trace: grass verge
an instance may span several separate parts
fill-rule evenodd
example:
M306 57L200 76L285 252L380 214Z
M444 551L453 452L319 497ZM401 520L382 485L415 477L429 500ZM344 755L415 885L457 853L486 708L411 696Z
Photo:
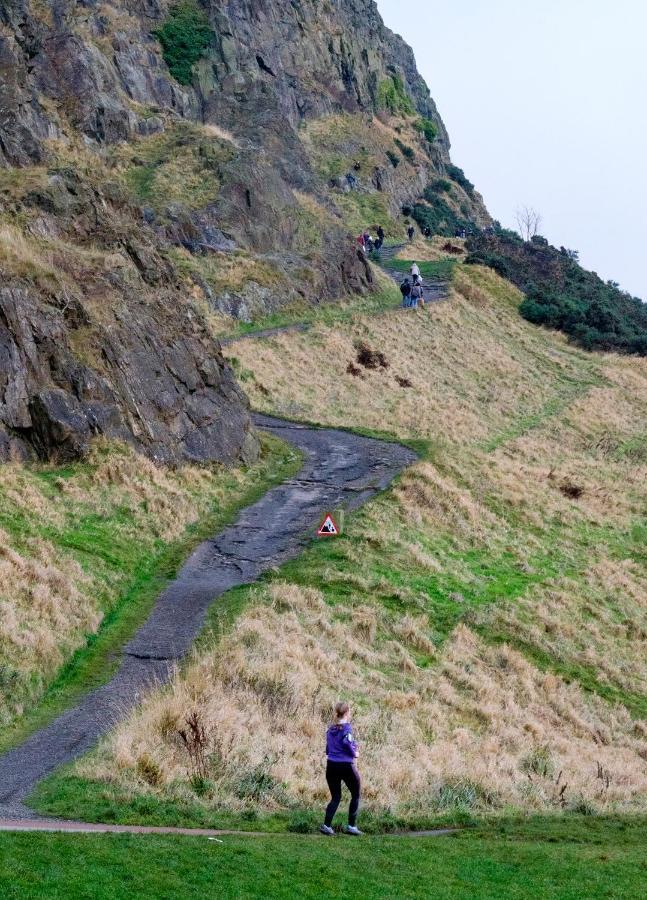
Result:
M644 837L645 820L588 820L575 817L563 820L532 819L526 822L511 822L441 838L374 837L361 839L294 836L289 838L224 836L218 841L192 837L121 835L0 834L0 889L7 900L38 898L112 898L231 898L344 898L350 895L366 898L429 898L431 891L438 900L470 896L485 900L530 900L541 896L542 900L617 900L643 896L645 884Z

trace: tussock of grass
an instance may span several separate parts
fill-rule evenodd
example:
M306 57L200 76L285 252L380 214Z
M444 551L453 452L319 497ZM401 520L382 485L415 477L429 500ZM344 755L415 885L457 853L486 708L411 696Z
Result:
M213 129L207 130L183 123L169 128L161 133L122 145L113 152L113 161L128 188L140 203L145 203L161 214L171 204L176 203L191 209L200 209L216 199L220 186L220 168L233 157L235 151L229 136L220 137Z

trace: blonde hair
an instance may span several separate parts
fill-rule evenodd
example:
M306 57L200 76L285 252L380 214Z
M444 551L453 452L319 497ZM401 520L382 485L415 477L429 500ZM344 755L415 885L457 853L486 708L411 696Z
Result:
M337 723L342 719L348 714L350 710L350 706L348 702L344 701L338 701L334 707L334 718Z

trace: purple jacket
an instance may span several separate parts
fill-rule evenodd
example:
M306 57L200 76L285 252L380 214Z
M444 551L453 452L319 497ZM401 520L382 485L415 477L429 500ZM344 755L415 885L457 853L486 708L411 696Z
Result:
M334 724L329 727L326 736L326 753L328 761L337 762L344 762L353 763L358 754L358 746L353 736L351 723L343 723L341 724Z

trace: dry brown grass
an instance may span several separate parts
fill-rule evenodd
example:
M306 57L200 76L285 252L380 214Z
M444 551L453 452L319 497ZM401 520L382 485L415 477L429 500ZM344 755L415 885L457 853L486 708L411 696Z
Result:
M394 311L377 318L359 318L348 328L318 326L307 336L281 335L269 341L240 344L230 351L256 378L245 385L256 407L333 425L353 424L390 431L401 437L439 437L458 444L488 439L501 431L512 420L537 413L556 394L561 376L576 375L583 359L558 338L548 344L544 335L520 319L515 308L519 298L518 291L485 270L470 275L471 298L464 295L460 282L450 302L421 312ZM390 370L381 370L361 381L346 372L348 362L355 357L354 342L362 340L392 361ZM410 379L413 389L400 389L394 380L396 375ZM550 352L554 344L560 358L554 359ZM499 293L495 298L488 291L492 286Z
M647 786L647 726L618 701L625 698L635 712L647 692L647 578L630 537L645 511L645 461L640 451L647 399L647 368L643 360L587 355L569 346L561 336L534 328L517 316L518 292L488 271L469 268L458 272L450 304L410 316L398 312L237 345L232 351L255 380L246 382L256 406L333 425L357 425L432 441L430 458L409 469L390 493L371 502L349 526L334 560L306 564L312 586L276 582L256 591L245 614L213 650L201 653L166 692L157 693L77 771L136 793L146 791L234 809L324 803L321 736L332 701L343 695L354 702L367 800L373 806L416 814L462 804L491 809L511 806L539 810L587 806L604 811L644 809ZM173 734L188 712L197 710L213 734L212 791L201 802L191 793L186 755ZM385 355L389 369L362 370L362 379L345 373L360 341ZM240 787L261 770L271 777L264 796L251 798ZM512 647L514 643L551 661L544 672ZM142 759L152 760L159 777L154 787L142 780ZM402 390L397 375L411 379L415 390ZM578 678L614 703L581 689ZM571 671L571 685L556 675L558 671ZM575 498L566 487L582 488Z
M188 466L176 471L159 468L127 447L98 443L87 461L59 474L49 467L12 464L0 466L0 722L6 723L23 712L24 704L34 702L65 660L98 628L104 614L164 545L181 537L188 525L215 508L229 504L246 489L255 472Z
M458 627L432 669L418 669L413 654L428 643L418 622L405 618L391 627L379 607L331 608L321 592L278 583L260 591L255 605L212 653L204 653L173 684L117 729L94 758L76 765L76 773L136 790L177 796L178 782L187 784L191 768L176 733L191 710L197 710L211 737L212 762L208 771L214 787L206 803L240 810L252 801L239 790L246 777L265 765L274 785L252 803L271 810L289 801L309 806L323 803L327 795L322 776L322 736L333 700L346 695L354 701L356 728L362 743L360 760L368 805L404 813L427 812L455 805L462 787L474 790L476 807L496 808L508 803L534 809L561 808L559 787L568 784L563 800L569 806L584 798L601 810L638 808L647 788L646 741L625 711L585 697L581 691L535 669L518 653L506 647L490 648L467 628ZM153 788L138 775L141 759L153 760L158 777ZM608 787L597 778L598 762L612 774ZM540 772L532 771L532 759L538 755L546 762ZM379 621L382 634L376 642Z
M462 255L465 256L465 243L464 239L443 237L436 235L429 239L422 237L418 232L413 242L408 243L397 253L395 259L408 260L416 259L419 262L431 262L443 259L447 259L448 253L444 248L447 243L462 250ZM456 254L455 258L460 260L462 258Z

